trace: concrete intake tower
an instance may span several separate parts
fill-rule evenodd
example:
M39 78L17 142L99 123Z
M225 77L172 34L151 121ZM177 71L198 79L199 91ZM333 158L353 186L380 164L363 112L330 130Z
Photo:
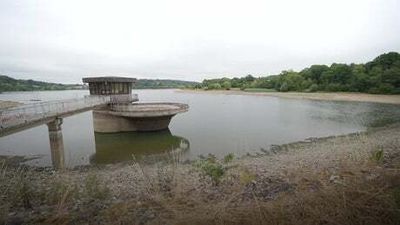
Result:
M110 102L108 105L99 107L93 109L93 116L94 132L109 133L129 131L155 131L167 129L169 125L171 118L177 114L188 111L188 105L179 103L136 103L138 99L137 95L132 95L132 88L136 81L136 78L114 77L90 77L86 78L83 78L83 82L89 84L90 95L106 96L110 96Z

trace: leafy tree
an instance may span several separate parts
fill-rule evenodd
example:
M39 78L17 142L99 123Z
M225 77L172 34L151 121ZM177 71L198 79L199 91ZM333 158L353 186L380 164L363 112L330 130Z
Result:
M303 90L302 88L302 84L304 80L304 79L299 73L292 71L283 71L281 74L282 84L285 83L286 83L288 91L299 91ZM285 86L284 91L286 88ZM282 85L281 88L282 90Z
M400 67L393 67L395 68L390 68L386 70L382 73L382 82L385 83L390 84L397 87L400 87Z
M228 80L227 80L223 82L221 86L223 86L221 87L227 90L230 90L231 88L231 82Z
M208 85L208 89L212 90L213 89L221 89L221 85L218 83L212 83Z
M236 77L231 80L231 85L233 88L237 88L241 87L241 79Z
M330 69L329 68L329 67L325 65L313 65L309 68L307 68L300 72L302 76L306 78L307 79L311 79L312 82L317 84L321 84L321 79L322 73Z
M257 78L254 77L250 74L246 76L245 79L247 82L251 82L255 80Z
M319 87L318 84L315 83L311 85L309 89L309 92L314 92L318 91Z
M257 78L251 75L240 78L236 77L232 79L225 78L208 80L203 80L203 85L211 89L218 88L217 83L223 88L229 87L228 83L230 83L231 87L245 89L250 87L255 88L272 88L278 91L329 91L333 92L340 91L365 92L372 93L400 94L400 54L395 52L391 52L380 55L370 62L363 64L344 64L334 63L330 66L322 65L313 65L299 72L291 71L282 71L279 75L275 75Z
M398 64L400 61L400 54L396 52L388 52L390 53L383 54L375 58L372 62L368 62L366 65L367 70L371 70L373 67L378 66L379 66L384 70L392 68L393 66L397 64L397 68L399 66Z
M289 87L287 83L285 82L283 83L282 84L279 90L279 91L284 92L285 92L289 91Z
M330 70L332 70L334 74L334 82L336 82L342 84L347 84L350 79L352 75L351 67L349 65L343 64L332 64Z

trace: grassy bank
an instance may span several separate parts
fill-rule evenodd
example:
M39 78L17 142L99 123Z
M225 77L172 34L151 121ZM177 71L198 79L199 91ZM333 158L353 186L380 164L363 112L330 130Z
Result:
M242 91L246 92L278 92L274 89L260 88L247 88Z
M7 164L8 160L3 160L0 175L0 223L7 224L398 224L400 217L400 123L386 127L372 129L366 133L307 140L300 142L274 147L257 156L249 156L238 158L229 155L221 160L209 157L190 163L181 163L179 155L171 154L164 160L154 164L146 164L135 160L127 165L111 165L103 167L83 167L65 171L54 171L49 168L31 168Z
M266 89L261 91L260 89L251 89L243 91L239 90L206 90L208 91L198 89L196 90L190 90L187 89L183 90L179 90L179 92L189 93L208 94L215 94L238 95L265 96L279 97L283 98L300 99L320 100L329 101L345 101L368 102L379 103L396 104L400 104L400 95L388 95L368 94L360 93L338 92L331 92L333 93L325 92L315 92L311 93L299 92L275 92L270 89Z

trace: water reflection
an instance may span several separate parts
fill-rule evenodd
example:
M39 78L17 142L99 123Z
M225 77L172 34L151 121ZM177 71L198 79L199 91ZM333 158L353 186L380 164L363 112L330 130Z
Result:
M397 105L383 104L370 103L356 102L352 102L350 105L349 102L338 102L316 101L312 101L312 105L310 105L309 110L310 117L316 120L325 121L333 121L342 124L346 123L348 124L352 124L355 126L360 125L367 128L371 127L375 127L387 125L393 123L400 122L400 109Z
M178 136L173 136L169 129L164 131L154 132L134 132L112 133L99 133L95 132L95 145L96 153L90 157L90 162L93 164L107 164L132 160L133 158L140 159L147 156L162 155L170 153L184 155L190 148L190 144L188 140Z

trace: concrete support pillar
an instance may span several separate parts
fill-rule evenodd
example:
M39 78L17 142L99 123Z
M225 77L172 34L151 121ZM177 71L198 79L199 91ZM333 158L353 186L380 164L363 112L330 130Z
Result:
M64 149L63 141L62 130L61 126L63 121L62 118L56 118L54 121L47 123L49 134L50 145L51 155L52 162L55 169L63 169L65 168Z

